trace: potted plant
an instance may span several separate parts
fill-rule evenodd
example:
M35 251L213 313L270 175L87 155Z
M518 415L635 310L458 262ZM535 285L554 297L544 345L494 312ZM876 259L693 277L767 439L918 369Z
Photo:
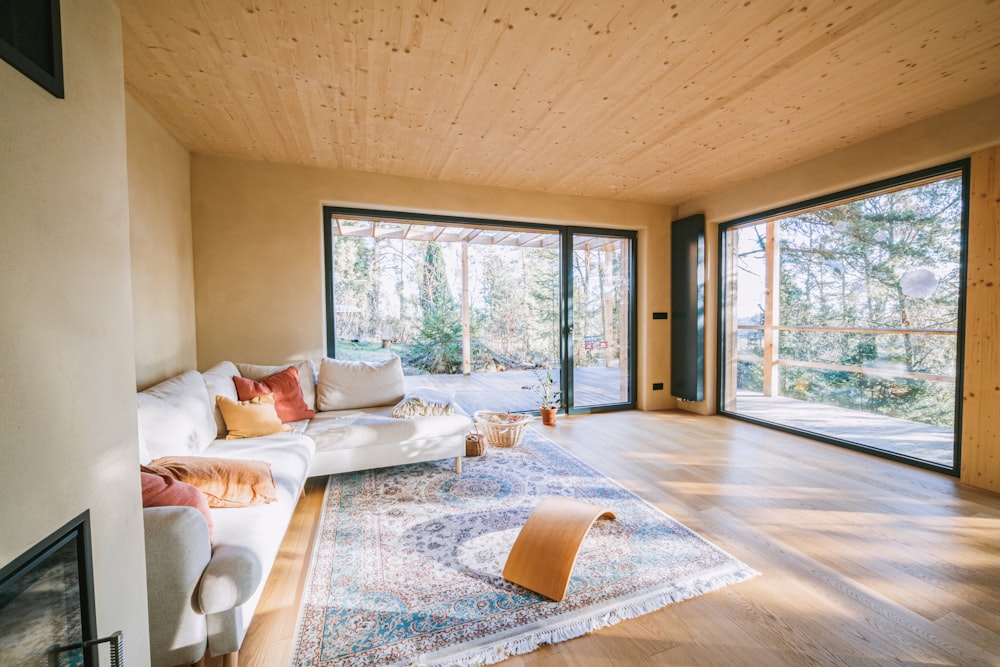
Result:
M522 389L529 389L535 392L541 400L539 409L541 416L543 425L555 426L555 417L560 405L561 392L553 388L554 382L551 376L551 371L546 369L544 380L540 374L536 373L538 380L537 384L526 386Z

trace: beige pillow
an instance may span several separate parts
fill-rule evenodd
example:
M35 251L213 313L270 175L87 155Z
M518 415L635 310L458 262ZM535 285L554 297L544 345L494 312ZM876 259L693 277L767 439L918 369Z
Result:
M219 395L215 398L221 411L228 431L226 440L264 436L290 430L290 427L282 423L278 416L275 407L273 395L262 395L246 401L234 401L224 396Z
M235 401L239 400L233 377L240 374L234 363L227 361L223 361L202 373L203 380L212 403L214 416L217 428L217 437L222 438L226 437L227 429L222 414L215 397L221 395Z
M323 411L332 411L367 407L391 405L401 400L405 392L401 361L397 356L381 362L343 361L326 358L321 363L317 388L317 409Z

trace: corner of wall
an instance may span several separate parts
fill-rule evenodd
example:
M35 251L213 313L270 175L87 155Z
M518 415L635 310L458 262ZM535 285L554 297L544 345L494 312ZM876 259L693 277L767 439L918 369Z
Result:
M126 94L126 113L130 223L130 248L132 272L133 327L135 342L135 363L137 388L142 389L197 365L191 199L191 157L188 151L157 122L145 107L130 94Z

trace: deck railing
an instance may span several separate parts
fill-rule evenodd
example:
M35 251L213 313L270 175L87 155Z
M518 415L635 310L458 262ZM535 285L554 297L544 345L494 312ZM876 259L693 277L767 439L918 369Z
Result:
M950 383L954 383L956 379L954 375L943 375L888 368L830 363L779 358L778 346L774 345L771 353L760 357L748 355L736 355L736 360L740 361L763 364L764 378L776 377L779 367L785 365L822 370L851 372L876 377L907 378ZM769 334L775 335L783 331L797 332L871 334L892 335L923 335L956 336L958 331L951 329L908 328L873 328L851 327L742 325L737 325L737 331L761 331L766 341ZM779 389L780 382L765 382L764 396L774 395Z

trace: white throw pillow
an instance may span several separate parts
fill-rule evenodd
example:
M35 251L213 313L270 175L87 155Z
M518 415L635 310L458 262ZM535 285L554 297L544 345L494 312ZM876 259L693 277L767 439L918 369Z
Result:
M316 375L312 361L308 359L294 364L287 364L276 366L268 366L240 363L236 364L241 376L253 380L261 380L286 369L293 365L297 367L299 381L303 394L303 399L310 410L316 410Z
M405 392L401 361L397 356L382 362L372 363L357 361L342 361L326 358L321 363L317 388L317 410L329 411L388 405L393 404L401 400Z
M216 400L216 396L223 396L234 402L239 402L233 376L242 376L234 363L227 361L223 361L203 373L203 378L213 410L215 420L217 428L217 438L224 438L228 433L226 424Z
M216 439L217 428L202 374L195 370L189 370L137 394L139 424L149 453L154 458L169 456L198 455Z

